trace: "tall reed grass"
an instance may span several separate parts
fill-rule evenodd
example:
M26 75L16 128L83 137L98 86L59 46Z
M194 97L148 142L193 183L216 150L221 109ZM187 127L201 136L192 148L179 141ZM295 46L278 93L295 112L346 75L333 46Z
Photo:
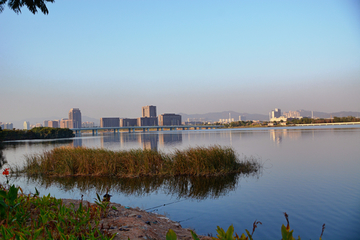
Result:
M76 176L83 175L128 177L166 175L164 176L193 175L218 175L230 173L244 173L255 172L260 168L260 164L254 159L246 159L240 160L233 148L216 146L191 148L184 150L177 150L173 153L166 154L158 151L137 149L124 151L114 151L103 149L94 149L82 147L61 147L46 151L40 154L30 155L26 156L26 162L23 168L15 169L18 173L26 173L32 175L39 174L53 176Z

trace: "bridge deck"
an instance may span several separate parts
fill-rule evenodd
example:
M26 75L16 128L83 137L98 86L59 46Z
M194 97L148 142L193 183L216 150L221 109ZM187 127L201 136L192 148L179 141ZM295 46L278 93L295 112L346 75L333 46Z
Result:
M130 132L134 132L137 130L149 131L151 129L155 129L158 131L163 131L167 129L172 130L184 130L195 129L193 130L202 129L215 129L225 127L221 125L172 125L170 126L137 126L117 127L103 127L83 128L71 128L70 130L75 131L73 132L78 133L82 131L87 131L91 130L94 134L94 132L98 133L99 130L113 130L114 132L118 132L121 130L127 130Z

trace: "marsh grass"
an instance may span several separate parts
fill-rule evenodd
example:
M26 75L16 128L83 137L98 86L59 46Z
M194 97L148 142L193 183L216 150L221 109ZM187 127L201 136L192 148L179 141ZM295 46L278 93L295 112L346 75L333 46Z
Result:
M122 151L114 151L103 149L95 149L80 147L63 147L57 148L38 154L26 156L25 167L14 169L16 173L26 173L30 175L67 176L108 176L125 177L154 176L205 175L220 175L230 173L244 173L257 172L261 165L255 160L250 158L239 159L236 153L232 148L215 145L208 147L198 147L181 150L177 150L173 153L167 154L158 151L137 149Z

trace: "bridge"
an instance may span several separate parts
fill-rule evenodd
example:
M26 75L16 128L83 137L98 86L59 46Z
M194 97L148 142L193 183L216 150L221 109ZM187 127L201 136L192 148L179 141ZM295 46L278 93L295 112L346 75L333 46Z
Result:
M172 125L170 126L137 126L115 127L104 127L82 128L71 128L70 130L74 131L76 135L77 134L82 132L80 131L92 131L93 136L94 134L98 135L99 130L100 131L105 131L112 130L115 132L114 133L122 131L135 132L136 130L138 131L147 132L151 129L156 129L156 131L162 131L167 130L167 129L171 131L174 130L188 130L193 129L195 130L200 129L198 130L205 129L213 129L222 128L225 126L219 125Z

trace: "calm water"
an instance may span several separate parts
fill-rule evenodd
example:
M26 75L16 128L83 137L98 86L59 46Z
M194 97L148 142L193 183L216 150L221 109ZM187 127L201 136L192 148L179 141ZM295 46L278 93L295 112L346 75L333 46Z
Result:
M136 148L149 148L167 152L192 146L207 146L215 144L233 147L241 158L253 156L263 163L263 167L260 173L248 176L235 175L219 178L175 178L127 179L86 178L32 179L21 177L10 181L33 193L36 186L42 194L49 194L61 198L80 198L82 193L86 200L93 201L96 193L104 193L108 186L113 196L111 200L123 205L143 208L166 215L176 221L180 221L183 227L193 228L200 234L216 233L216 225L226 228L233 223L236 233L242 233L246 227L251 231L253 222L257 220L263 222L254 233L255 239L281 239L280 230L281 224L287 224L282 212L289 213L290 224L295 236L300 235L302 239L318 239L321 232L321 227L324 222L326 227L323 239L358 239L360 230L360 126L317 127L312 129L296 128L272 128L183 131L136 133L112 133L96 136L86 135L70 140L46 141L29 141L6 143L3 153L9 164L24 164L24 154L32 154L63 145L84 146L116 150Z

